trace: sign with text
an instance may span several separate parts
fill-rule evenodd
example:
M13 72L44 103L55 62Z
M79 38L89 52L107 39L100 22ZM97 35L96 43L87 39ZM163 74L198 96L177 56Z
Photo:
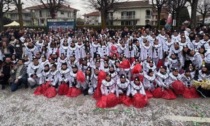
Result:
M64 32L69 31L73 29L74 29L75 25L74 21L67 21L69 20L65 21L59 20L53 20L51 19L47 21L47 26L49 31L55 31Z

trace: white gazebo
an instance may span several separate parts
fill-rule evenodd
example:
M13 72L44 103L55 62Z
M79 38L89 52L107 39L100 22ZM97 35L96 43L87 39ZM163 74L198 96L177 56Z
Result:
M5 27L9 27L16 26L20 26L20 24L18 22L14 21L9 24L3 26Z

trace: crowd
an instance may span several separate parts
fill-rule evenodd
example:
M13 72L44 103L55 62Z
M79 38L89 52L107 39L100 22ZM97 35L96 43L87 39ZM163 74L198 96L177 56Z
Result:
M156 98L173 99L180 95L186 98L197 98L202 92L202 86L199 90L193 86L194 81L202 83L204 80L208 80L210 76L210 38L209 30L206 26L195 29L190 29L184 26L178 30L171 32L164 30L156 30L144 28L133 30L126 28L122 30L106 29L98 31L91 29L84 29L76 31L60 32L55 31L45 32L41 30L21 29L23 30L9 29L0 33L1 48L0 53L0 82L3 90L8 84L13 92L22 87L29 88L27 87L35 88L34 95L43 95L49 98L59 95L65 95L69 97L75 97L81 94L88 95L92 95L97 101L97 106L102 108L107 107L112 107L118 104L124 104L128 106L132 105L136 107L143 107L148 103L148 99L152 97ZM205 94L208 95L208 90Z

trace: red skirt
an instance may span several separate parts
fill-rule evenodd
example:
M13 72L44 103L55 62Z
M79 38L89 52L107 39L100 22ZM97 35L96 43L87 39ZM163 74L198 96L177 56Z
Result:
M70 87L68 90L67 94L65 95L68 97L76 97L80 95L81 93L82 95L82 91L79 89L75 87Z
M119 102L119 101L115 94L110 94L106 96L103 96L97 101L96 106L100 108L108 108L116 106Z
M195 88L193 87L190 88L186 87L185 86L185 90L183 94L183 97L189 99L195 98L199 98L200 97Z
M43 94L42 87L41 85L37 87L34 92L34 95L42 95Z
M46 96L48 98L52 98L56 96L57 94L56 88L52 86L48 88L44 94L44 96Z
M145 96L141 94L135 94L132 99L133 106L137 108L141 108L145 107L148 103L148 101L147 96Z
M154 98L162 98L163 94L163 89L160 87L156 88L152 93Z
M164 89L163 92L162 98L164 99L171 100L176 99L176 96L174 92L170 89Z
M185 88L184 84L180 81L175 81L172 83L172 87L176 95L177 94L178 95L182 95L184 92Z
M119 99L119 103L122 104L124 104L126 106L130 106L132 103L132 99L129 97L125 95L120 95Z
M58 94L61 95L66 95L68 92L69 88L67 84L64 83L62 84L58 87Z
M146 93L146 95L148 99L153 98L153 93L152 95L151 91L147 90L145 91Z

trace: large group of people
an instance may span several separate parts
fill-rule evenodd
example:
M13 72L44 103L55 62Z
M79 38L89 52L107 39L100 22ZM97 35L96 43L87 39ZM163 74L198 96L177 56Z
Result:
M29 88L27 87L35 88L34 95L43 95L49 98L55 97L57 95L64 95L70 97L76 97L82 94L87 95L92 95L96 100L97 107L112 107L121 104L128 106L132 105L138 108L146 106L149 98L162 98L172 100L179 96L186 98L198 98L202 92L198 93L198 89L193 86L194 81L199 82L209 79L210 75L210 34L208 34L208 29L206 26L193 30L185 27L169 32L164 29L157 31L156 30L143 28L131 31L127 27L122 30L106 29L95 31L92 29L86 29L75 31L60 32L52 31L46 32L27 29L20 30L8 29L0 34L1 47L0 54L0 62L1 66L0 81L3 90L9 84L12 92L22 87Z

